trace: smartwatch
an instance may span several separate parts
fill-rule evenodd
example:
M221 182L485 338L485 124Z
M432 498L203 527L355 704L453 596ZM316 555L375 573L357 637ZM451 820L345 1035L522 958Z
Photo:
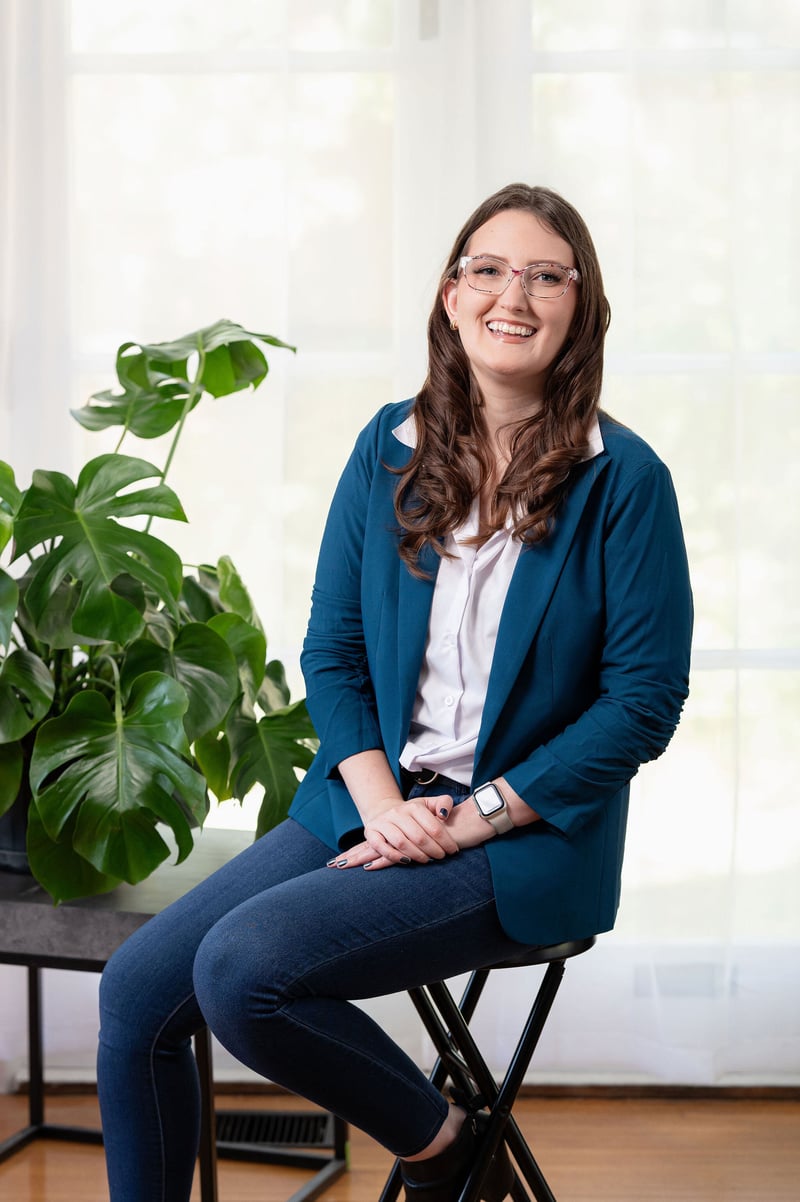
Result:
M479 813L484 820L491 824L498 834L504 834L514 829L514 825L509 816L504 798L498 787L492 781L477 787L473 792L472 796Z

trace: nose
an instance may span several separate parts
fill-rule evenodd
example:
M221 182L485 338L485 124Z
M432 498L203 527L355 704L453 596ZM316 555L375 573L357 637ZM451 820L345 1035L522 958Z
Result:
M523 307L527 307L528 301L528 295L523 287L522 278L524 273L524 269L516 269L510 268L513 274L512 278L508 282L501 296L501 302L509 307L517 309Z

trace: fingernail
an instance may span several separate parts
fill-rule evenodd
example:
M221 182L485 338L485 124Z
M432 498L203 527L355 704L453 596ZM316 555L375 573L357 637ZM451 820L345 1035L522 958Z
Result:
M334 858L330 860L328 860L326 866L328 867L332 867L336 865L336 859Z
M371 861L366 863L363 866L363 868L367 869L372 867L372 863Z
M412 861L409 857L403 855L400 859L399 863L403 865L410 865Z
M439 809L439 815L444 818L448 817L448 812L447 808L444 807Z
M348 859L344 858L339 860L335 861L335 865L338 867L343 867L347 865Z

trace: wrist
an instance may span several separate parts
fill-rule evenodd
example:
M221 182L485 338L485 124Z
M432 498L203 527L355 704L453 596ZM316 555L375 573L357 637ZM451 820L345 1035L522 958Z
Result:
M509 813L504 794L496 782L490 781L476 787L471 794L471 799L482 822L491 827L494 834L504 834L514 830L514 824Z
M404 803L403 796L392 796L378 799L363 807L358 807L362 820L364 826L395 807Z

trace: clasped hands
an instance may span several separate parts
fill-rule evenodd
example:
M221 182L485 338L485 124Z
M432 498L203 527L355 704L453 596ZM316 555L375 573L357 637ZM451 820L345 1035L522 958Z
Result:
M452 796L440 795L390 802L387 808L366 819L364 826L365 840L328 862L328 866L341 869L360 867L370 871L398 865L423 864L457 853L461 848L479 843L486 837L478 826L472 834L462 820L463 806L454 807ZM482 828L488 826L475 813Z

